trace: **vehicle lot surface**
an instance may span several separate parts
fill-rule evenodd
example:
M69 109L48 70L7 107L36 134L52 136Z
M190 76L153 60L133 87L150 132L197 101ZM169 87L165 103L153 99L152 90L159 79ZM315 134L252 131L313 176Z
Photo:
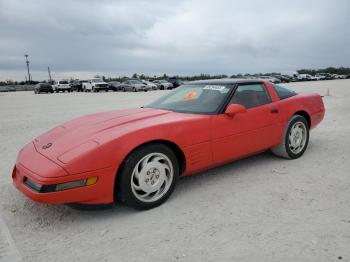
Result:
M304 156L296 160L283 160L266 153L244 159L194 176L181 179L169 200L160 207L147 211L140 212L118 205L108 210L90 211L81 211L62 205L45 205L35 203L25 197L11 185L11 172L18 151L35 137L50 128L65 121L88 113L141 106L169 91L156 91L144 93L69 93L35 95L31 92L0 93L0 261L22 260L27 261L340 261L350 261L350 80L328 81L291 83L285 85L299 92L318 92L323 95L329 87L331 96L325 97L326 115L320 126L312 131L309 146Z

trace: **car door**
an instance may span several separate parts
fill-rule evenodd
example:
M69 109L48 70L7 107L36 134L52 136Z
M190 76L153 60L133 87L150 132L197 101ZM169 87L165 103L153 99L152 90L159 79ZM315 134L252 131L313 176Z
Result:
M125 80L127 81L123 82L122 87L123 88L127 91L131 91L130 90L129 80Z
M266 87L261 83L253 83L251 84L240 84L236 89L229 103L230 104L240 104L247 108L246 112L237 114L232 117L222 114L213 116L212 121L213 147L213 159L215 164L225 162L236 159L261 151L265 150L278 143L279 137L279 116L278 105L272 101Z

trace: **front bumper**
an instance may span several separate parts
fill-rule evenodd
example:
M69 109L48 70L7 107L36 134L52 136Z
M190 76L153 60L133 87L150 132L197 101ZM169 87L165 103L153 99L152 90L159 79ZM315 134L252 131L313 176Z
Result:
M14 168L12 174L13 183L17 189L29 198L37 202L55 204L73 203L92 204L101 204L112 203L114 200L114 183L117 167L111 167L84 173L72 175L67 174L64 169L50 160L38 153L35 149L32 143L26 146L20 153L18 157ZM96 184L60 191L46 192L40 192L32 186L28 185L28 180L35 184L51 188L58 184L87 179L92 177L98 177L98 180Z
M96 89L103 90L108 90L109 88L109 87L107 84L106 86L104 85L102 86L97 86L93 87Z

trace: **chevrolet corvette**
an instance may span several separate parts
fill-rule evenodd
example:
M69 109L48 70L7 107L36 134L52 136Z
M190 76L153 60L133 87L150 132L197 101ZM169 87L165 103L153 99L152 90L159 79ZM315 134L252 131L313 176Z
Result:
M277 156L290 159L296 159L303 155L309 143L309 130L316 127L324 118L325 110L322 99L319 94L310 93L300 94L265 80L231 79L205 80L186 83L152 103L140 108L98 113L81 117L62 124L39 136L29 143L19 153L12 174L14 185L29 198L37 202L57 204L77 203L82 204L104 204L117 202L138 209L148 209L158 206L167 200L173 191L178 178L196 173L242 158L265 151L270 151Z

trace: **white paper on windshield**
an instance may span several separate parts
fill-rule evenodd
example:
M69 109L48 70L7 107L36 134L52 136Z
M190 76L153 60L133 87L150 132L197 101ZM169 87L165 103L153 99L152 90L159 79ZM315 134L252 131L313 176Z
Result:
M218 91L222 93L226 93L228 90L225 86L215 85L207 85L202 89L207 90L209 90Z

